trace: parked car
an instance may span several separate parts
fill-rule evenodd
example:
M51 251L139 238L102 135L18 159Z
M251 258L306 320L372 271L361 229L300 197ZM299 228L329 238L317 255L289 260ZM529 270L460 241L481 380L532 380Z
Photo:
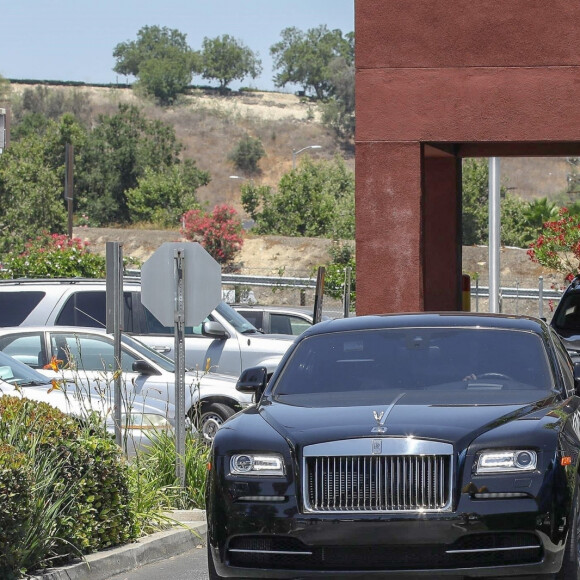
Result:
M578 578L580 535L580 405L578 372L557 334L539 319L502 315L476 315L469 313L424 313L351 318L318 323L298 337L269 382L262 368L247 369L238 380L238 390L256 393L260 403L230 419L216 434L209 461L206 502L208 531L209 578L386 578L471 577L558 574L557 578Z
M71 327L0 327L0 350L30 366L49 378L61 377L67 381L98 392L111 392L114 382L115 359L113 338L102 329ZM227 375L190 371L185 373L185 406L188 416L205 437L210 439L223 422L243 407L252 404L252 396L235 390L236 379ZM122 385L128 396L138 395L146 400L153 400L175 405L175 365L171 360L130 336L122 335L121 355Z
M562 339L569 350L580 354L580 275L577 275L571 282L564 292L555 310L552 318L550 324Z
M106 283L103 279L67 279L30 279L0 280L0 326L39 326L43 325L74 326L106 328ZM210 370L233 376L237 379L243 369L253 366L265 366L271 375L294 338L283 335L265 335L261 333L225 303L221 302L200 325L185 328L185 351L186 367L204 369L208 358L211 362ZM174 328L164 326L142 305L140 297L141 285L139 277L124 279L122 329L170 358L174 359Z
M298 336L313 324L313 311L302 308L281 306L253 305L244 304L231 306L256 328L266 334L284 334ZM328 320L329 316L323 316L323 320Z
M99 395L90 393L71 385L67 388L54 388L51 379L31 368L27 365L0 351L0 395L8 395L25 398L50 404L65 413L81 419L85 418L94 411L100 415L107 430L111 435L115 436L114 419L115 409L112 400L104 394ZM156 400L148 401L137 395L128 400L123 400L121 418L121 434L124 446L129 455L149 445L156 434L173 429L171 417L175 416L173 406L158 404Z

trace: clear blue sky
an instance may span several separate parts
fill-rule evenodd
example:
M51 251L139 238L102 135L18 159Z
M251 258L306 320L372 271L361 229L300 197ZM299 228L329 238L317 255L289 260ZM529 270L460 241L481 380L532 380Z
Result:
M331 29L339 29L346 33L354 30L354 0L4 0L1 5L2 28L0 32L0 75L13 79L55 80L105 83L124 82L112 70L115 64L112 52L117 43L135 39L139 29L147 25L174 28L186 34L189 47L200 50L204 37L213 38L227 33L240 40L259 55L264 69L261 77L255 80L248 78L241 85L273 91L273 74L269 48L280 40L280 31L293 25L303 31L325 24ZM199 77L193 77L194 84L207 83Z

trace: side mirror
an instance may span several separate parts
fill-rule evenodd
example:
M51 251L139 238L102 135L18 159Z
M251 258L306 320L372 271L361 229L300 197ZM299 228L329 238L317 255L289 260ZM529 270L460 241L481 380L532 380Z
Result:
M229 336L227 332L221 323L216 321L207 321L202 323L202 334L209 337L216 338L228 338Z
M255 396L255 401L258 402L267 385L268 381L268 373L266 367L252 367L244 370L241 374L236 385L236 390L246 393L253 393Z
M133 362L132 367L133 372L144 375L149 375L147 376L158 374L156 370L147 362L144 360L137 360Z

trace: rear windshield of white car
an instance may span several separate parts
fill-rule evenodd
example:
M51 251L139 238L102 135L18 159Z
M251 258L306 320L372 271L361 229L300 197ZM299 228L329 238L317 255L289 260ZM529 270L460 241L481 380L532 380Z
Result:
M405 399L423 404L428 401L445 403L471 404L478 403L501 404L506 401L516 402L536 400L549 393L555 386L547 354L542 339L534 333L516 330L464 328L397 328L389 329L355 331L315 335L300 342L273 387L273 396L280 401L308 404L314 406L347 404L355 394L360 403L374 404L390 400L391 396L404 392L417 395Z

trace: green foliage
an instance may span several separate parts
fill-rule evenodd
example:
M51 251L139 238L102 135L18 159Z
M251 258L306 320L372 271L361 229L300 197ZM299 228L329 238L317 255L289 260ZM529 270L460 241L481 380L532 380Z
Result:
M201 74L204 79L215 80L219 81L219 88L223 91L232 81L237 80L241 81L249 76L254 79L261 73L262 69L260 60L255 53L238 40L226 34L212 39L204 37L201 55Z
M104 257L91 253L88 248L88 243L84 243L78 238L69 238L63 234L51 234L44 232L39 236L26 243L24 253L7 252L2 266L6 271L0 273L1 278L11 278L25 277L34 278L79 277L92 278L103 278L106 274L106 265Z
M193 160L187 160L183 163L170 166L159 172L146 168L143 176L138 181L138 187L126 191L127 201L132 221L137 221L151 223L160 228L175 227L179 222L183 214L190 209L199 208L199 203L196 196L196 190L200 187L208 184L210 180L209 173L198 169Z
M331 64L335 58L342 57L350 67L354 61L354 36L351 32L344 37L340 30L329 30L324 24L316 28L310 29L305 33L294 27L285 28L281 33L282 40L271 47L270 52L273 58L274 70L280 71L274 76L274 81L277 87L283 87L289 84L296 84L303 87L306 92L311 91L320 99L332 95L332 87L330 79L332 75Z
M259 234L271 234L291 236L322 237L337 239L353 239L355 222L354 217L354 176L338 156L331 162L314 163L305 157L298 168L283 176L280 180L276 194L268 187L259 187L246 183L242 187L242 204L245 210L256 222L255 231Z
M325 103L321 105L322 111L322 120L325 125L333 129L338 137L344 139L349 139L354 136L355 122L355 97L354 62L348 62L344 57L336 57L330 63L329 67L331 90L331 96Z
M488 165L484 160L468 159L463 161L462 178L462 245L471 245L487 243L488 235L488 200L489 176Z
M126 542L136 537L135 516L130 504L127 467L118 448L98 422L90 422L83 428L71 417L64 414L48 404L3 395L0 399L0 445L7 454L1 453L0 470L0 490L7 489L5 485L9 481L16 485L10 500L13 504L12 521L7 512L3 514L4 521L0 529L0 546L11 538L9 552L0 551L0 570L8 569L18 578L20 571L32 571L44 565L69 559L74 556ZM26 456L26 463L19 465L19 454Z
M333 245L330 250L332 262L325 266L325 293L334 299L341 300L344 298L344 291L347 267L351 269L350 280L350 307L351 311L355 311L356 301L356 265L353 244L346 242L341 242Z
M500 201L500 237L502 245L524 248L533 240L533 230L530 225L528 214L529 208L529 203L511 194L506 194L504 198Z
M580 271L580 214L570 215L568 208L562 208L559 213L559 218L545 223L542 233L530 246L528 253L531 260L543 266L559 272L570 279Z
M231 264L243 244L243 231L241 221L234 209L226 204L215 206L211 214L199 209L190 210L183 215L183 224L182 233L188 240L198 241L211 256L218 262L223 265Z
M146 96L153 96L162 105L169 105L174 103L178 96L186 91L191 82L192 77L191 66L187 59L177 58L171 59L167 58L165 59L152 59L142 62L140 66L139 81L134 87Z
M33 493L32 489L33 479L33 471L25 454L17 451L12 445L1 443L0 448L0 577L9 580L20 577L24 550L23 546L26 539L26 531L25 522L31 519L32 511Z
M132 218L127 199L127 191L138 187L140 178L144 176L147 168L160 172L180 162L178 155L182 147L177 140L174 129L158 121L149 121L138 107L121 104L116 114L112 116L100 116L98 124L88 135L86 144L80 152L77 167L78 174L75 180L75 188L77 192L77 210L90 215L93 222L100 225L131 222Z
M145 450L137 455L130 465L130 481L135 508L143 533L155 532L166 520L162 513L171 509L205 509L205 484L209 446L196 435L188 432L186 436L183 462L185 474L185 486L181 486L175 474L176 457L175 439L171 434L160 433Z
M246 134L236 145L227 158L232 161L238 170L251 174L255 174L259 172L259 168L258 164L261 158L265 156L265 151L260 139Z
M137 40L118 43L113 52L116 64L113 70L119 74L132 75L138 78L138 85L144 92L157 98L163 105L172 102L178 94L184 92L191 82L193 71L198 68L198 55L187 46L186 35L175 29L156 26L145 26L137 32Z
M43 135L32 134L12 143L0 157L0 238L0 254L10 251L18 252L23 249L25 241L35 236L42 228L57 233L63 233L66 229L67 216L63 198L64 148L61 139L60 127L51 121ZM61 160L56 162L56 152L59 148L61 152Z

